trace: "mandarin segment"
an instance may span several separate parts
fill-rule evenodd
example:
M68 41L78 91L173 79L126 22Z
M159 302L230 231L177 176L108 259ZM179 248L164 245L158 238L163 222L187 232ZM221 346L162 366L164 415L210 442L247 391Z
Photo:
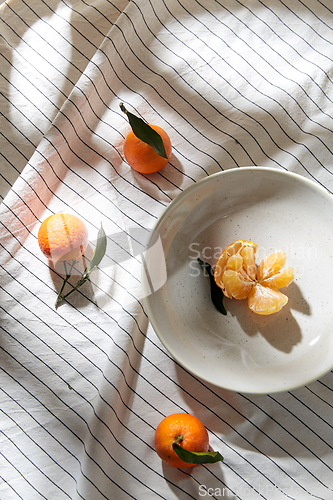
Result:
M280 311L284 305L286 305L288 301L288 298L278 290L274 290L270 288L262 286L261 284L257 284L257 285L253 287L248 297L248 305L251 310L256 313L262 315L268 315Z
M229 298L234 298L240 300L248 298L248 304L250 309L258 314L266 315L278 312L288 302L288 298L277 289L289 286L294 278L294 270L292 267L282 270L286 261L286 254L281 251L274 252L263 259L257 268L255 261L255 255L258 247L255 243L244 240L237 240L226 248L219 257L215 265L214 274L215 283L222 289L224 295Z
M294 268L290 267L286 269L270 277L271 278L264 279L261 283L262 286L267 287L274 289L278 289L289 286L289 285L294 279Z
M254 252L256 252L258 248L257 244L254 243L250 241L239 239L241 240L237 240L233 243L228 246L227 246L226 250L227 252L230 256L240 252L245 248L248 247L253 248Z
M229 298L234 298L240 300L247 298L253 287L253 283L250 279L245 279L239 272L231 270L226 270L223 274L223 282L225 287L224 290L224 294Z
M243 264L243 259L241 255L237 253L236 253L229 258L226 265L225 270L241 271L240 270Z
M243 259L243 263L244 269L246 273L252 280L256 280L256 272L255 255L255 251L254 247L250 246L247 246L242 249L240 253Z
M258 267L257 272L257 281L261 281L270 277L278 273L284 266L286 262L286 254L280 250L269 255L262 260Z

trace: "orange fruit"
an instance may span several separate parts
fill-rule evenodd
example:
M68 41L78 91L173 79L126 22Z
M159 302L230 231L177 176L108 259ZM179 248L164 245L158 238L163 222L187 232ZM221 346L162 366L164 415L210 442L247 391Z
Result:
M38 240L39 246L44 255L55 263L59 261L70 261L75 260L81 257L86 249L88 244L88 231L85 225L79 218L74 215L66 214L54 214L44 220L39 229L38 236Z
M207 452L209 448L209 438L208 433L205 427L197 417L184 413L178 413L167 416L163 419L157 427L155 433L155 449L158 455L164 462L173 467L178 468L186 468L191 467L195 464L188 463L179 458L172 446L175 441L186 450L194 452Z
M247 298L249 307L254 312L258 314L265 315L271 314L279 311L288 301L288 297L281 293L278 289L288 286L294 280L294 269L290 267L282 271L286 261L286 256L284 252L280 251L275 252L264 258L257 267L255 263L255 256L258 246L253 242L242 240L237 240L226 248L219 257L215 265L214 272L214 278L216 283L222 290L225 296L229 298L243 299Z
M125 158L129 165L135 170L144 174L148 174L156 172L163 168L168 162L171 156L172 148L171 141L167 133L160 127L156 125L150 125L161 137L164 145L165 151L167 155L167 159L161 156L149 145L137 137L132 130L127 135L124 142L124 148L123 150Z

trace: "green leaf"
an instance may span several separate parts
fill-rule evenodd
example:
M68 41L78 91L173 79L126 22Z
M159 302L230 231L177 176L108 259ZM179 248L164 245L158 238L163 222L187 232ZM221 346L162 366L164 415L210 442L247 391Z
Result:
M175 442L173 444L173 449L175 452L184 462L196 464L215 463L219 461L223 461L223 456L218 452L192 452L183 448Z
M89 268L87 272L89 274L98 266L105 254L106 250L107 241L105 232L101 223L101 226L98 232L96 246L94 251L93 256L90 262Z
M209 263L205 262L198 258L198 261L206 276L208 275L210 281L211 299L216 309L223 315L227 315L227 312L223 304L224 295L221 288L217 285L214 279L214 273L212 268Z
M168 159L165 149L163 141L161 137L151 126L146 123L140 118L133 114L128 111L122 103L120 105L121 110L127 115L129 122L132 128L134 134L141 140L146 143L154 149L157 154L164 158Z

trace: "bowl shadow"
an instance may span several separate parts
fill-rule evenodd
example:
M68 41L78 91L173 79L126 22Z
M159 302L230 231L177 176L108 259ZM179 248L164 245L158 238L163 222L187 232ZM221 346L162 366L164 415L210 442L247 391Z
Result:
M293 315L291 310L296 310L305 315L311 315L311 308L295 282L288 287L288 295L289 299L287 304L280 312L266 316L259 315L250 311L248 308L244 308L244 304L239 303L244 301L229 300L227 299L223 302L227 310L232 316L236 317L239 324L243 331L250 337L260 333L271 346L280 351L288 353L302 340L302 333L297 321Z

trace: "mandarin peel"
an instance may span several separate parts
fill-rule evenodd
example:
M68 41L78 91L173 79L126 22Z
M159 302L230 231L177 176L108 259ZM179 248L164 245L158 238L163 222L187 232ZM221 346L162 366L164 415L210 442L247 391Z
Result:
M288 297L278 290L288 286L294 280L294 269L291 267L282 270L286 262L286 254L281 251L277 251L262 259L258 267L255 262L255 257L258 247L255 243L243 240L237 240L226 248L219 257L215 265L214 272L214 279L216 283L222 290L224 295L229 298L234 298L239 300L248 299L248 305L251 311L261 315L268 315L279 311L288 303Z

